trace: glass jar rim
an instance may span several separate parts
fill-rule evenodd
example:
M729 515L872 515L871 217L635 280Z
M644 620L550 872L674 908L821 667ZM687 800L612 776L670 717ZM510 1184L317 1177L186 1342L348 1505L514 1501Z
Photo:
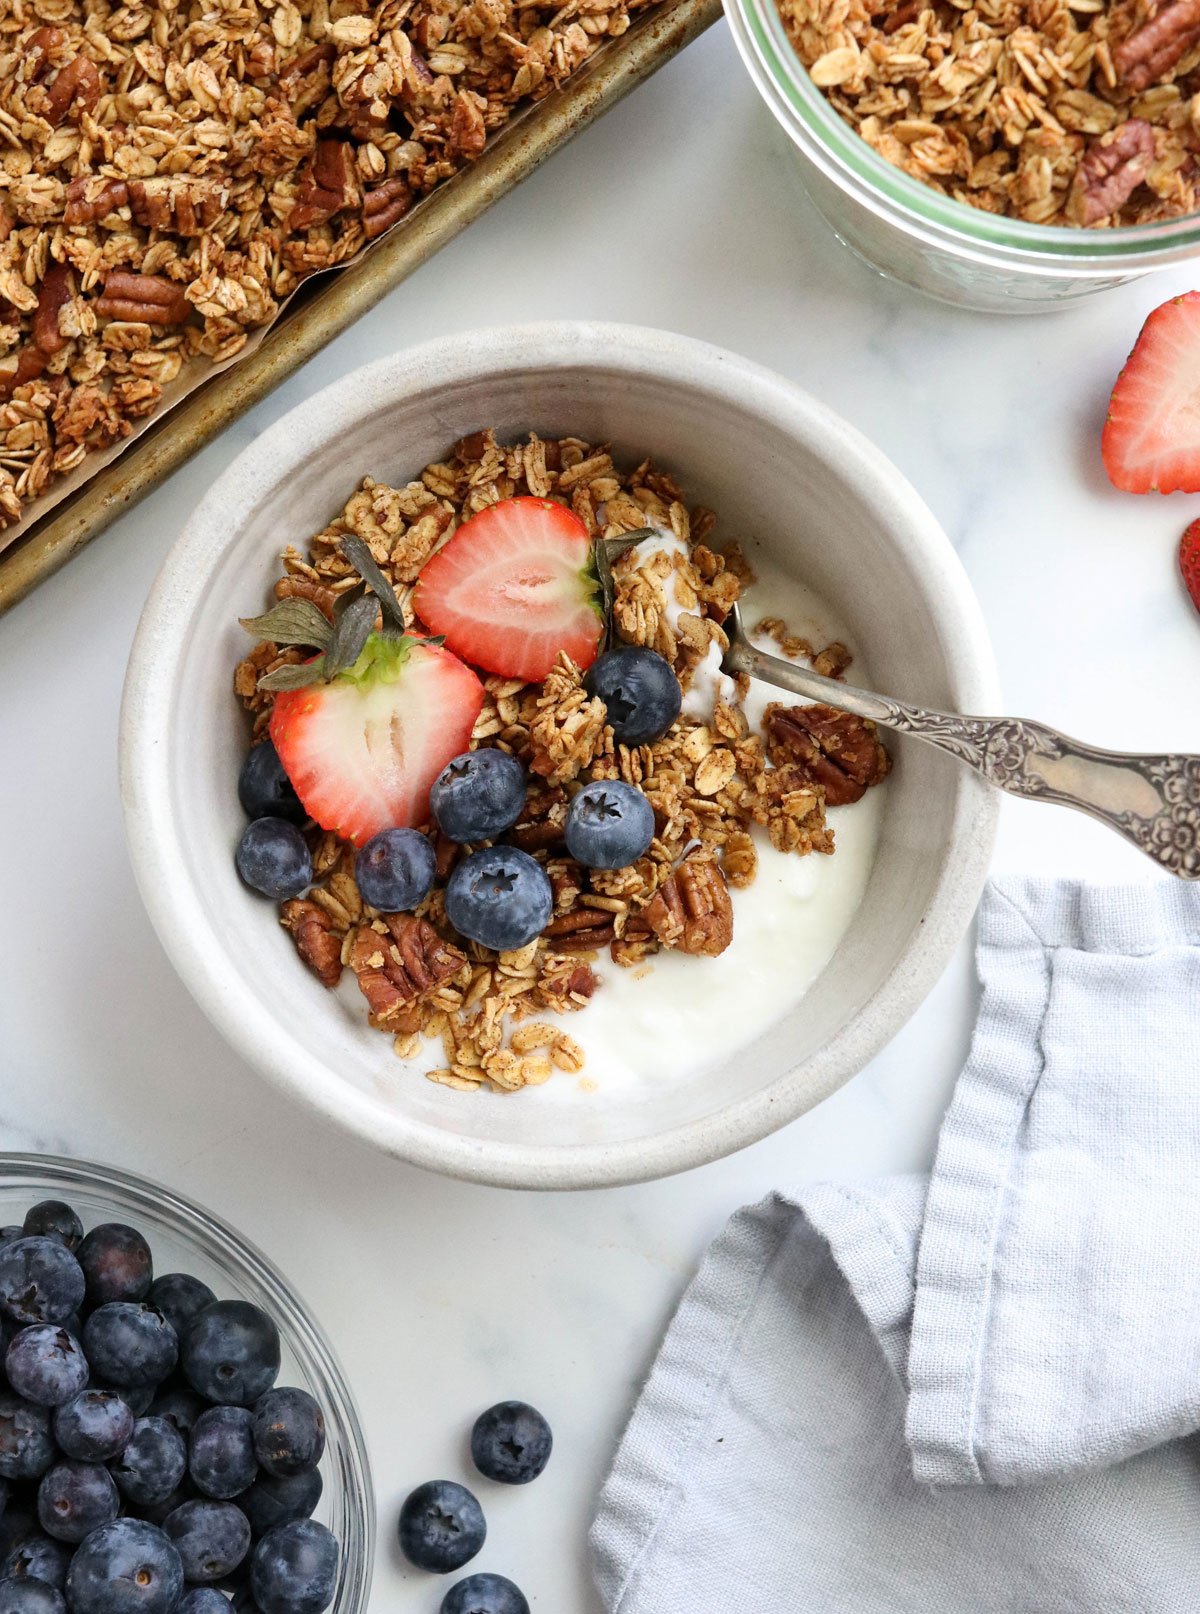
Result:
M788 36L776 0L724 0L735 33L751 50L762 75L755 75L772 109L791 131L806 136L827 174L878 212L881 207L916 231L976 248L988 247L1019 259L1060 262L1077 270L1127 271L1193 255L1200 249L1200 212L1174 220L1103 230L1036 224L973 208L912 177L883 157L845 121L812 80Z

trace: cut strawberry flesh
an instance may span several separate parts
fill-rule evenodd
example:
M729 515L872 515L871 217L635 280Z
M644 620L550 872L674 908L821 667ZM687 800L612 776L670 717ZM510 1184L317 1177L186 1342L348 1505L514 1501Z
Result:
M417 583L414 605L422 621L460 657L490 672L534 682L544 679L564 650L579 667L588 667L599 650L603 626L597 603L597 586L591 574L591 540L586 527L571 511L548 500L524 497L501 501L470 518L426 564Z
M428 820L430 786L446 763L466 749L483 702L483 689L474 673L448 651L417 639L394 640L373 635L355 667L328 683L276 695L270 726L271 738L306 811L320 825L359 846L382 829L419 826Z
M1200 293L1191 292L1169 301L1151 313L1114 388L1102 437L1102 456L1110 480L1121 490L1138 493L1200 492Z

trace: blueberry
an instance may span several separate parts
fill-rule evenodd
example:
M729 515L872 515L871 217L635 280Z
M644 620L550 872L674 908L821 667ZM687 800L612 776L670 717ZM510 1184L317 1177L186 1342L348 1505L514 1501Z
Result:
M5 1368L11 1388L26 1400L42 1406L58 1406L75 1396L88 1382L89 1364L77 1339L65 1329L53 1324L38 1324L24 1329L15 1336L8 1348L5 1359Z
M87 1319L83 1332L83 1348L97 1378L107 1386L137 1388L161 1383L173 1370L178 1360L178 1341L174 1330L161 1313L145 1303L121 1301L99 1306Z
M87 1462L106 1462L120 1455L134 1432L135 1416L129 1405L114 1391L89 1387L56 1409L53 1418L53 1433L59 1447L67 1457Z
M216 1296L208 1286L190 1274L182 1273L168 1273L154 1280L147 1294L147 1302L163 1315L181 1338L188 1324L199 1312L215 1301Z
M494 840L516 822L525 804L527 785L525 769L510 753L491 747L461 754L449 762L435 781L430 791L430 807L440 829L448 839L461 843Z
M120 1509L119 1493L108 1471L97 1464L69 1461L56 1464L43 1478L38 1490L38 1514L40 1523L49 1536L76 1545L93 1531L115 1519Z
M384 912L397 912L415 909L433 886L436 869L436 855L432 844L427 836L412 828L394 828L381 831L366 842L355 858L355 878L364 900Z
M123 1497L131 1504L143 1506L164 1501L180 1484L187 1467L187 1448L181 1434L166 1419L145 1417L137 1420L131 1437L119 1457L108 1466Z
M0 1249L0 1304L8 1316L23 1324L63 1322L78 1309L84 1299L84 1275L74 1255L58 1240L43 1236L22 1236Z
M243 1513L231 1503L211 1500L187 1501L166 1518L163 1529L179 1553L186 1579L191 1582L210 1583L223 1579L239 1566L249 1551L251 1539L250 1526Z
M502 1576L481 1572L456 1583L445 1596L440 1607L440 1614L529 1614L529 1603L514 1583Z
M176 1614L230 1614L230 1603L223 1593L212 1586L196 1586L186 1592L181 1602L178 1604ZM4 1610L0 1607L0 1614L4 1614Z
M160 1390L151 1405L149 1411L151 1416L163 1418L172 1424L186 1440L200 1415L207 1409L207 1403L191 1389L182 1385L171 1385Z
M185 1474L183 1481L163 1500L137 1506L136 1515L162 1528L167 1518L187 1502L199 1499L196 1489Z
M618 742L630 746L648 745L665 734L680 713L682 697L680 684L670 664L656 652L642 647L624 646L606 652L596 659L585 676L584 687L589 695L600 698L605 705L607 719Z
M0 1581L0 1614L66 1614L66 1605L61 1591L44 1582L35 1579L10 1577Z
M449 921L462 936L499 952L520 948L542 932L552 916L553 900L550 882L543 867L530 855L512 847L500 846L470 854L456 866L445 889L445 909Z
M243 763L238 780L238 796L243 809L251 820L274 817L302 826L308 817L283 766L273 743L268 739L251 748Z
M60 1590L64 1587L71 1553L61 1543L38 1531L34 1530L10 1551L2 1567L4 1577L36 1580L50 1585Z
M254 1445L258 1461L270 1474L283 1479L317 1467L325 1447L325 1423L321 1409L313 1397L302 1389L287 1387L270 1391L256 1403L254 1410Z
M191 1321L182 1343L182 1367L189 1382L198 1393L215 1403L250 1406L272 1387L280 1367L280 1340L275 1323L260 1309L245 1301L224 1300L207 1307Z
M546 1466L552 1450L552 1433L546 1420L534 1407L519 1401L505 1401L493 1406L479 1416L471 1432L471 1455L476 1466L487 1478L506 1484L526 1484L538 1477Z
M83 1225L79 1217L69 1205L61 1201L48 1199L33 1206L26 1215L23 1226L23 1233L28 1236L44 1236L57 1239L72 1253L76 1251L83 1237Z
M323 1482L319 1471L314 1470L288 1478L278 1478L269 1474L262 1474L249 1489L237 1497L237 1504L245 1514L255 1535L260 1537L278 1525L309 1517L314 1512L322 1494Z
M25 1235L23 1226L10 1224L0 1228L0 1248Z
M256 1477L258 1468L254 1445L254 1419L250 1411L240 1406L218 1406L205 1411L197 1420L190 1434L189 1449L189 1473L197 1488L208 1496L223 1499L231 1498L248 1488Z
M123 1223L100 1224L86 1235L79 1248L78 1258L86 1279L87 1299L90 1305L98 1306L117 1301L140 1301L147 1295L153 1279L151 1250L142 1235Z
M404 1500L399 1519L399 1540L403 1553L416 1567L439 1573L448 1573L460 1568L480 1551L486 1536L486 1524L482 1510L475 1496L463 1486L451 1481L432 1481L419 1486Z
M121 1518L95 1531L75 1552L67 1579L67 1595L72 1614L172 1614L183 1592L183 1572L179 1555L162 1530L139 1519Z
M647 797L638 789L622 781L594 781L584 786L572 799L565 824L565 839L570 855L586 867L604 869L624 868L637 861L647 849L655 834L654 811Z
M296 826L277 816L255 819L244 831L236 851L236 866L243 881L250 887L273 900L282 901L300 895L312 883L313 873L311 854L302 834Z
M338 1543L326 1527L309 1518L281 1525L268 1532L257 1545L251 1562L250 1583L254 1599L263 1614L320 1614L333 1601L338 1565Z
M11 1553L29 1537L39 1533L35 1510L25 1504L28 1499L23 1493L20 1504L14 1504L11 1495L7 1498L4 1514L0 1519L0 1577L11 1572L2 1566ZM4 1481L5 1489L9 1489L8 1482ZM36 1501L36 1486L33 1500Z
M1 1394L0 1399L0 1476L12 1480L39 1478L51 1465L56 1455L50 1432L50 1412L46 1409L26 1402L12 1394Z

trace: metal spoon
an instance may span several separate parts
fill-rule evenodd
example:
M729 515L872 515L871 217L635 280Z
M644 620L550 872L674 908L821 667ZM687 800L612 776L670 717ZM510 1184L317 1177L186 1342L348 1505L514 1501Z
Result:
M974 717L927 709L852 687L754 647L746 635L739 607L735 604L723 626L730 642L721 670L761 679L789 693L846 711L936 746L967 765L993 785L1017 796L1076 808L1118 832L1166 870L1183 879L1200 880L1200 756L1184 754L1128 754L1100 749L1070 738L1038 722L1023 719ZM626 549L657 532L645 529L597 542L595 550L609 643L612 639L613 563Z

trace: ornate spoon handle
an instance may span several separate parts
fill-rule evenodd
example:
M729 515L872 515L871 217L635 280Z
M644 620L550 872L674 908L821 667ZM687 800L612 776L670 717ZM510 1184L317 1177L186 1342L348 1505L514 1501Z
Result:
M757 649L748 641L736 606L726 626L730 641L724 670L759 678L789 692L845 710L934 745L958 758L997 787L1019 796L1071 806L1108 825L1173 874L1186 879L1200 879L1200 756L1183 754L1126 754L1103 750L1072 739L1038 722L1012 718L982 718L924 709L874 693L855 689Z

